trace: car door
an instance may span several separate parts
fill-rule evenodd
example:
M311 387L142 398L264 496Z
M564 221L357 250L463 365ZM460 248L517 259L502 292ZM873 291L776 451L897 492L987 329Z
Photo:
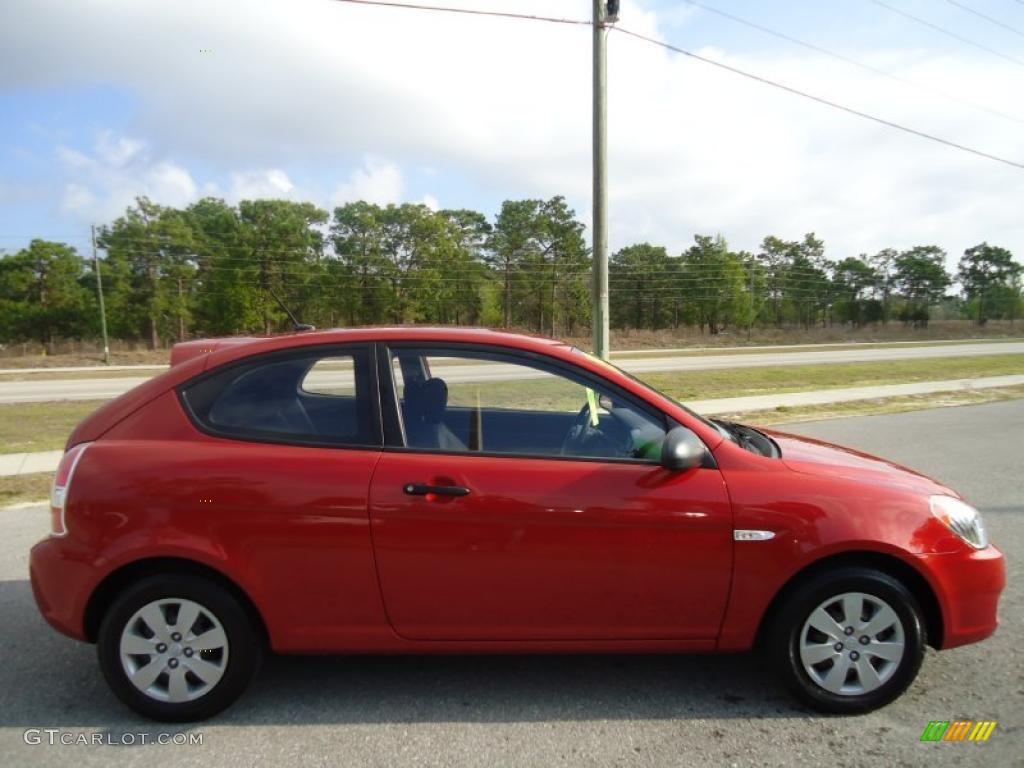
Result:
M667 471L657 462L667 417L603 380L548 357L456 345L393 346L381 355L379 370L385 419L396 426L371 481L370 512L378 574L389 619L400 636L425 640L535 640L708 639L716 637L727 597L732 561L731 509L721 473L712 466L683 471Z

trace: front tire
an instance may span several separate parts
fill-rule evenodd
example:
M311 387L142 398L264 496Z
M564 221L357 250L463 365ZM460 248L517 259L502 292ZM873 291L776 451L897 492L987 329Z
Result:
M166 722L185 722L206 719L227 707L241 695L257 669L261 656L261 645L251 622L237 599L215 582L194 575L170 574L149 577L123 591L105 613L97 638L97 651L101 670L114 693L128 706L145 717Z
M912 594L897 580L885 573L869 568L845 567L818 576L798 586L785 602L772 625L768 640L768 654L787 688L806 704L819 711L837 714L851 714L867 712L886 705L901 695L915 679L923 659L925 639L920 609Z

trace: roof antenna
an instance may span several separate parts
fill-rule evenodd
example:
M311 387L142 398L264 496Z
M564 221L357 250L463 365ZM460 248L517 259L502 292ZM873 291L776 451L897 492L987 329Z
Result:
M300 323L292 312L272 289L268 287L267 290L290 319L296 332L310 331L315 330L315 326L311 324Z

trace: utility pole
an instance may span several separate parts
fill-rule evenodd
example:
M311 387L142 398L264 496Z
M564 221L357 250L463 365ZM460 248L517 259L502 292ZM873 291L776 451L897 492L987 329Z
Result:
M749 300L750 304L747 333L748 342L751 339L752 327L754 320L754 308L755 304L754 293L754 282L756 259L752 256L751 261L748 267L749 271Z
M108 343L104 298L103 294L101 272L97 254L95 230L95 226L91 225L91 235L93 264L96 277L98 300L100 312L101 328L103 347L104 363L109 365L110 361L110 355Z
M593 281L592 290L593 312L593 338L594 354L603 359L609 358L609 302L608 269L607 205L607 169L606 165L607 145L607 72L606 59L607 43L606 22L617 20L618 0L593 0L593 242Z
M178 326L179 342L183 342L185 338L184 303L183 298L183 283L182 278L179 274L177 278L178 306Z

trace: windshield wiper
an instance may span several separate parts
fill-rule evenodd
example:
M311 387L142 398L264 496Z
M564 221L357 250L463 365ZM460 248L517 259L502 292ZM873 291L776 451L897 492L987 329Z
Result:
M742 439L740 434L733 423L720 420L714 419L710 421L717 429L721 433L726 437L735 443L742 445Z
M760 431L748 426L725 421L714 420L714 425L727 435L733 442L748 451L759 455L777 458L781 455L781 451L776 442Z

